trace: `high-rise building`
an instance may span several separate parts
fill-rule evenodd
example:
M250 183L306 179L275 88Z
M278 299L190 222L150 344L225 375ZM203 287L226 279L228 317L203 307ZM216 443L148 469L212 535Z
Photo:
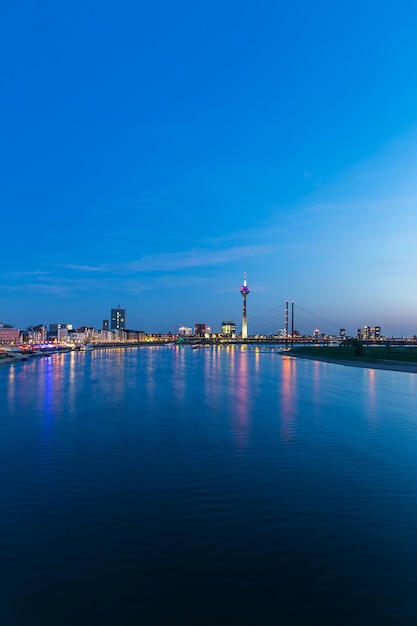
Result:
M119 305L117 306L119 307L111 309L111 330L125 330L126 326L126 310Z
M194 329L194 335L196 336L205 337L205 336L210 334L211 330L206 324L200 323L196 323Z
M234 337L236 336L236 325L234 321L223 321L222 324L221 328L221 332L222 334L227 336Z
M187 327L181 326L183 327L179 327L179 331L178 331L180 336L192 336L192 329L191 327Z
M241 335L242 339L247 339L247 317L246 300L249 293L251 289L247 286L246 277L246 273L244 273L244 280L243 284L240 289L241 294L243 298L243 308L242 327L242 331Z
M107 319L103 319L102 326L102 330L106 330L105 331L109 330L109 320Z
M371 340L380 339L381 337L381 327L377 326L374 327L364 326L363 329L358 329L358 331L357 335L359 339L364 340Z

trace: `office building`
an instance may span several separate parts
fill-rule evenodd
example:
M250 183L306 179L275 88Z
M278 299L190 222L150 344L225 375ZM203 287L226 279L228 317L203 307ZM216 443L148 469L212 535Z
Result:
M236 335L236 323L233 321L223 321L221 327L221 331L222 335L228 336L231 337L235 337Z
M187 327L181 326L183 327L179 327L179 335L182 336L192 336L192 329L191 327Z
M111 330L125 330L126 326L126 310L119 305L117 306L119 307L111 309Z
M363 340L377 340L381 338L381 327L377 326L373 327L365 326L362 328L358 329L357 335L358 339Z
M209 335L211 331L211 330L206 324L200 323L196 323L195 326L194 331L194 335L197 336L204 337Z

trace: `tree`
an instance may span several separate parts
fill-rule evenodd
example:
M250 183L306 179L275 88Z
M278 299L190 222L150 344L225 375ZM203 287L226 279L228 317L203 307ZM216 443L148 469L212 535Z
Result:
M359 357L362 356L362 355L364 351L364 347L363 342L357 339L356 338L353 342L354 350L354 355Z

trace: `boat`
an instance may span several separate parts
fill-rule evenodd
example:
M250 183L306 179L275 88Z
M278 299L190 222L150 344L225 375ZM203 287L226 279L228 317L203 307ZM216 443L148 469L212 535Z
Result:
M92 351L94 348L95 347L91 344L83 344L79 346L80 351Z

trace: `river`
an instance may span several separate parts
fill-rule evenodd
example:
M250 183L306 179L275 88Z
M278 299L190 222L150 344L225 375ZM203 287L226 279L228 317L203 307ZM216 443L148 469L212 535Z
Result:
M105 624L245 626L316 624L326 625L417 624L417 378L416 374L353 368L278 355L272 349L241 346L214 346L193 350L189 347L160 346L61 354L3 366L0 370L0 547L1 551L0 624L26 626Z

